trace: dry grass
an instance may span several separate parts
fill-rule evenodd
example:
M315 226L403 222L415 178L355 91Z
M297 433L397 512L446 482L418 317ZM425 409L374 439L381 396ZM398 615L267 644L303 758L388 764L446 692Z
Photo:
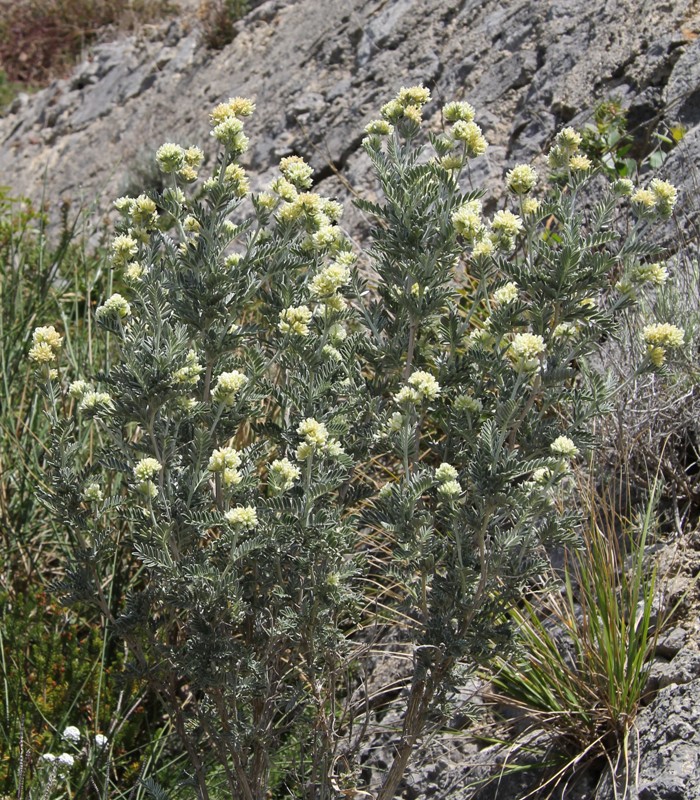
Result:
M63 75L80 56L86 46L110 31L130 31L144 23L160 19L177 10L169 0L57 0L0 0L0 68L10 81L31 85L42 84L55 77Z

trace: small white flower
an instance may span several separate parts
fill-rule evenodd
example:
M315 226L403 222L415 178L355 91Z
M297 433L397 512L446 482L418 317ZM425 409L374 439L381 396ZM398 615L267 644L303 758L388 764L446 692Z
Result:
M61 767L70 768L74 766L75 760L71 754L67 753L63 753L58 756L57 761Z
M108 744L108 737L100 733L96 733L94 738L95 744L98 747L102 748Z
M69 741L74 743L78 743L81 738L81 734L79 729L75 726L67 726L63 732L62 737L64 740Z

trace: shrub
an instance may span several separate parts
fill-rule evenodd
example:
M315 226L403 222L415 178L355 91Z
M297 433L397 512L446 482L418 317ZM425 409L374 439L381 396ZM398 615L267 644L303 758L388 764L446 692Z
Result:
M549 156L555 182L541 200L535 200L536 172L522 164L506 176L514 207L484 219L478 192L460 188L469 163L488 147L468 103L449 103L443 110L444 130L423 140L422 111L430 96L423 86L401 91L368 126L364 145L383 192L379 201L357 203L374 221L372 247L358 258L338 223L341 206L310 191L312 170L298 157L285 158L268 191L251 193L239 157L248 148L243 121L254 110L251 101L234 97L211 113L217 152L211 177L199 180L202 150L165 143L155 156L170 185L161 194L118 199L121 227L112 244L114 268L132 287L105 300L94 317L116 346L110 369L67 386L55 371L62 336L47 325L36 330L29 356L37 366L54 426L47 467L53 489L44 496L56 519L75 530L79 543L61 588L65 600L96 606L129 645L133 672L162 697L189 758L202 799L221 781L233 795L257 800L272 791L324 800L357 786L356 757L362 742L363 684L352 669L364 650L355 632L376 612L387 622L402 619L413 668L393 763L375 795L393 799L413 750L428 725L439 723L462 667L486 663L512 645L505 614L543 567L544 546L573 538L579 517L553 502L552 491L565 482L572 460L594 443L589 425L606 407L608 387L587 360L633 300L614 286L618 276L648 262L635 225L625 237L618 231L619 197L632 189L626 182L608 185L593 202L585 203L593 171L572 128L561 131ZM104 596L116 553L133 553L141 578L116 614ZM676 199L673 187L659 180L631 197L638 218L669 217ZM642 369L656 369L683 341L680 328L647 331ZM74 442L87 429L102 441L89 452ZM75 400L67 415L61 411L67 395ZM281 774L277 753L292 763Z

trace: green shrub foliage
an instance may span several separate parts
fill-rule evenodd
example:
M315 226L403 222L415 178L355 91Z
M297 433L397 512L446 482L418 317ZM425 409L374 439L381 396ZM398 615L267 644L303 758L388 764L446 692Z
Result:
M549 156L553 182L537 200L538 176L527 164L508 172L508 207L485 219L478 190L465 190L470 162L488 147L468 102L450 103L443 109L441 132L426 133L422 117L429 90L410 86L399 93L368 126L364 146L382 188L377 200L356 203L373 223L371 247L358 254L339 224L342 206L313 192L310 166L295 155L282 160L279 175L265 192L251 192L239 158L248 146L243 120L254 110L251 101L235 97L211 113L216 152L209 178L200 177L203 151L165 143L156 155L169 187L159 194L117 200L122 226L113 243L113 266L131 287L128 297L113 294L96 311L96 320L118 350L110 369L64 386L55 368L62 337L50 327L37 329L30 355L44 379L54 425L46 502L81 541L61 589L67 601L97 605L128 644L134 671L162 696L189 757L201 798L224 780L235 797L260 800L282 780L285 793L322 799L355 786L352 714L364 714L363 684L350 667L362 654L361 628L376 614L389 623L401 619L414 663L395 758L376 797L392 798L425 725L436 720L463 665L478 665L505 651L511 637L505 614L543 563L544 546L573 537L577 520L562 501L572 461L593 444L589 423L605 409L610 387L588 362L635 296L631 288L661 275L638 235L649 219L671 215L676 191L662 180L643 187L598 180L574 130L561 131ZM115 618L105 597L115 550L131 553L143 571ZM683 340L682 330L668 324L644 330L648 354L642 368L656 369ZM104 444L88 455L74 441L85 426L97 429ZM630 203L638 221L619 234ZM70 416L58 414L66 394L73 400ZM284 771L276 760L282 752L294 754Z

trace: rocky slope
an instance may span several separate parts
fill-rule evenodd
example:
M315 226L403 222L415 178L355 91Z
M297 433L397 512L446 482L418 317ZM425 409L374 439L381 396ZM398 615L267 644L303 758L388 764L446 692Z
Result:
M215 54L203 47L193 17L142 32L140 36L98 46L70 78L56 82L32 98L20 98L0 124L2 182L35 197L48 181L51 197L103 203L120 193L162 141L207 144L209 108L232 94L254 97L258 110L249 128L252 146L247 158L252 172L264 179L282 156L294 153L307 157L317 169L326 193L344 193L335 171L361 189L369 172L360 144L362 127L402 84L424 82L439 100L467 99L477 108L479 120L491 144L487 157L476 163L475 182L496 189L506 166L537 156L561 124L587 116L595 99L614 95L630 108L631 126L680 121L690 129L682 154L698 154L697 125L700 121L700 6L696 0L654 2L635 0L558 0L315 0L266 0L238 24L238 35L226 49Z
M266 0L240 21L234 42L217 54L203 48L193 15L130 38L97 46L68 79L56 82L32 97L20 97L0 124L0 183L38 199L47 188L48 197L108 209L112 199L140 180L154 151L163 141L207 145L209 109L232 95L251 96L258 108L247 129L252 142L246 162L259 185L270 177L282 155L302 154L316 167L322 193L347 198L348 186L370 193L368 162L360 146L363 126L402 85L425 82L438 100L467 99L476 107L478 120L491 144L486 157L476 162L473 180L497 197L504 170L518 162L536 160L562 123L583 124L596 100L615 95L629 110L630 125L648 134L658 122L681 123L688 129L684 140L664 164L665 175L681 187L679 228L659 233L671 247L698 238L698 164L700 160L700 3L696 0L557 0ZM685 627L680 646L666 650L666 663L657 668L660 693L639 719L638 784L630 789L629 800L676 800L699 798L700 658L693 640L697 628ZM463 743L450 749L436 743L433 755L413 772L404 796L412 798L518 798L533 788L517 777L478 788L476 782L489 774L490 760L504 757ZM600 786L598 800L613 798L612 786ZM348 227L353 230L353 208L348 204ZM593 797L591 787L576 796Z

